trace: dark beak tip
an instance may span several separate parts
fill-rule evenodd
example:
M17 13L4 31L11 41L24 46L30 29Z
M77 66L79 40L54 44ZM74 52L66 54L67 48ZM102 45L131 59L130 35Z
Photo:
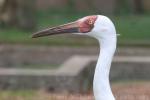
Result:
M31 35L30 38L35 38L34 35Z
M36 38L35 35L31 35L30 38Z
M31 38L35 38L39 37L35 34L31 35Z

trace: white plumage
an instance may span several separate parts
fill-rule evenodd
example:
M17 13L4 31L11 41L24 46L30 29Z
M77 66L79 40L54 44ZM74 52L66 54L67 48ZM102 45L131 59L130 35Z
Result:
M100 53L96 67L94 77L93 83L93 87L94 95L96 100L115 100L110 87L109 76L110 69L112 60L116 49L117 37L116 31L114 25L110 19L105 16L99 15L95 15L91 16L88 16L80 19L74 22L66 24L51 28L38 32L34 34L33 35L34 38L44 36L59 34L66 33L72 33L76 34L85 35L91 36L97 39L100 45Z

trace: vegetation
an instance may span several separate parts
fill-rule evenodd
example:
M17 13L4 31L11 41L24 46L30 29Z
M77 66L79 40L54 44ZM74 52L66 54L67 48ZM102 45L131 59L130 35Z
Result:
M117 32L117 33L121 35L118 40L120 45L136 44L139 45L150 45L150 42L148 42L150 38L150 32L149 28L150 24L149 15L136 15L131 16L110 16L116 26ZM41 44L48 45L46 44L53 45L71 45L75 46L84 45L95 45L97 44L96 40L86 37L79 36L81 37L69 35L53 36L51 38L45 37L47 38L33 39L31 38L31 34L34 32L24 31L14 27L10 29L4 29L4 28L0 30L0 43L18 44ZM44 28L53 26L69 22L90 14L73 14L71 13L67 14L63 12L60 12L59 14L55 12L50 12L46 11L48 12L38 12L36 16L37 16L38 24L38 28L37 30L43 29ZM82 41L82 42L78 40L81 39ZM69 36L70 38L67 37Z
M10 90L1 90L0 93L0 100L93 100L93 95L90 90L86 95L86 93L84 94L78 93L80 94L74 93L75 94L67 93L57 93L55 94L46 92L45 90L14 90L16 91ZM125 96L127 100L149 100L150 97L149 92L150 92L149 81L128 81L126 82L116 82L112 84L113 93L115 94L117 100L124 100Z

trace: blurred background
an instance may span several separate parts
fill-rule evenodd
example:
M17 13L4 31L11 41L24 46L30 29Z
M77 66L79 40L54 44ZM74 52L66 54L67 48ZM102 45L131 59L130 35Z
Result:
M121 34L118 38L118 46L115 57L116 59L113 63L110 76L112 84L113 91L118 100L150 100L150 74L150 28L150 0L25 0L0 0L0 100L71 100L93 100L92 89L92 80L95 66L99 51L99 46L96 40L85 36L67 35L61 35L35 39L31 38L32 33L45 28L67 23L88 15L96 15L98 14L107 16L114 22L118 34ZM64 76L57 71L65 66L68 61L71 66L72 70L76 70L76 65L73 63L84 63L84 59L93 58L94 55L94 61L93 59L85 66L80 66L81 68L73 78L69 73L75 73L67 69Z

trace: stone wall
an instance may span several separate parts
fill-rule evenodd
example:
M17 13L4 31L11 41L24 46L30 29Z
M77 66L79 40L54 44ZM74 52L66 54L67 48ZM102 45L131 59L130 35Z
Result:
M11 89L15 90L22 89L43 89L47 90L51 92L77 92L77 93L81 92L83 93L88 91L92 88L93 78L96 62L98 57L96 56L85 56L75 55L70 58L63 63L59 68L55 69L18 69L14 68L8 69L4 68L0 68L0 89ZM133 56L129 57L122 56L118 57L115 57L113 61L110 73L110 79L111 81L130 80L149 80L150 76L150 57Z
M62 63L70 57L74 55L98 55L99 53L99 47L69 47L63 46L65 47L44 46L31 46L23 45L25 46L19 45L5 45L1 44L0 47L0 67L13 68L22 68L26 66L27 67L28 65L28 69L31 66L47 65L48 66L50 65L55 66L56 64L56 67ZM121 48L117 48L116 55L121 56L150 56L150 48L132 47L123 47Z
M0 89L15 89L13 90L20 89L45 89L52 92L64 92L62 91L71 92L83 92L87 91L92 88L92 81L96 63L98 56L92 56L94 55L98 55L99 51L98 47L54 47L42 46L38 46L6 45L2 45L1 43L0 48ZM117 49L116 53L111 69L110 78L112 81L125 80L150 80L149 72L150 74L150 48L132 47L125 47L127 48L122 47ZM45 68L43 64L49 65ZM23 65L30 65L28 67ZM58 67L55 66L57 63Z

